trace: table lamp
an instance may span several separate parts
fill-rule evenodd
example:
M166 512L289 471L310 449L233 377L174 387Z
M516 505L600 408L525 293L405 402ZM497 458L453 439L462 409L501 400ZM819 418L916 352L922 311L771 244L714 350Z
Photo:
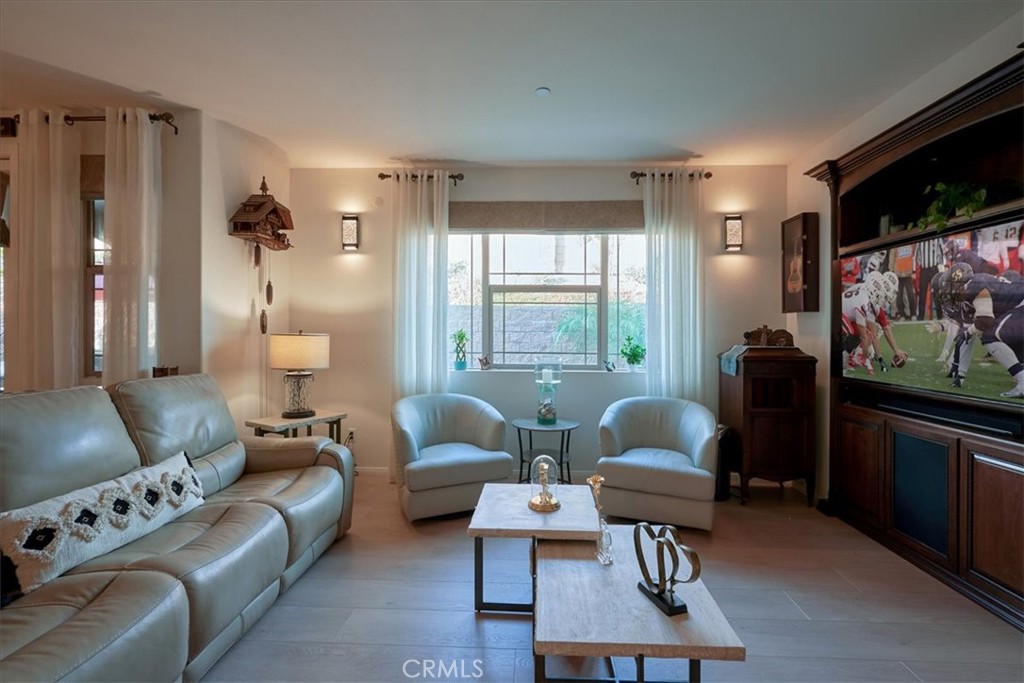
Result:
M290 419L312 417L316 412L309 406L310 386L313 380L312 369L325 369L329 367L329 334L303 333L300 329L299 333L270 334L269 351L270 368L286 370L284 381L287 387L286 405L281 417Z

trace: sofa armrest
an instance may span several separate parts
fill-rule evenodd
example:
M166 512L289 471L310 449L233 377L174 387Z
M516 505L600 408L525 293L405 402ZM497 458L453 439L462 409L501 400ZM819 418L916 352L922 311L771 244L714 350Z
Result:
M356 474L354 458L351 452L347 447L330 441L320 452L316 464L333 467L337 469L343 480L344 485L343 492L342 511L338 526L336 538L341 538L351 526L354 497L354 483Z
M245 473L254 473L314 466L324 466L334 468L343 479L343 492L342 511L338 526L337 538L343 536L351 526L354 486L355 468L353 456L348 448L322 436L287 438L245 436L241 439L246 451Z
M241 440L245 448L246 456L245 473L255 473L312 466L326 463L318 461L321 451L332 442L329 438L320 436L289 438L242 436Z

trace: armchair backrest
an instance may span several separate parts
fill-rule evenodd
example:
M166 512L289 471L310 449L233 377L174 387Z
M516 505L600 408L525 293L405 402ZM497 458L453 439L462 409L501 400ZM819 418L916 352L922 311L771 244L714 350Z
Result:
M607 408L600 422L600 441L601 455L620 455L627 450L640 447L659 448L677 451L690 456L696 466L715 473L717 465L716 419L709 409L699 403L682 399L659 397L632 397L616 401Z
M487 402L472 396L448 393L409 395L396 402L392 410L392 420L395 436L396 478L400 486L404 481L404 466L418 459L420 449L443 443L469 443L485 450L499 451L504 449L506 421L497 410Z

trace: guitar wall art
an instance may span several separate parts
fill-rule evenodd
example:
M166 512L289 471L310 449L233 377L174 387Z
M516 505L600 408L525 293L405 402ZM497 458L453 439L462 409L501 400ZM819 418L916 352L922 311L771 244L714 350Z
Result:
M782 224L782 312L802 312L819 310L818 282L818 253L819 217L817 213L802 213L786 220Z

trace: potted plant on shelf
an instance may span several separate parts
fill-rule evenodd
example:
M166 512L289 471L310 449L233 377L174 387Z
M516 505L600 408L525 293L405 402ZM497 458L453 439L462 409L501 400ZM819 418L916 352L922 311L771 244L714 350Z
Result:
M454 369L457 371L463 371L467 369L467 351L466 347L468 340L468 336L466 332L463 328L458 328L452 335L452 340L455 346L455 354Z
M624 343L619 352L629 367L631 371L635 371L639 367L640 367L646 356L646 348L635 341L633 335L626 335Z
M924 194L928 195L934 191L938 195L927 208L925 214L916 222L916 227L923 229L933 224L938 231L945 228L950 217L962 215L972 217L974 212L984 207L987 194L986 189L966 182L946 184L938 182L925 188Z

